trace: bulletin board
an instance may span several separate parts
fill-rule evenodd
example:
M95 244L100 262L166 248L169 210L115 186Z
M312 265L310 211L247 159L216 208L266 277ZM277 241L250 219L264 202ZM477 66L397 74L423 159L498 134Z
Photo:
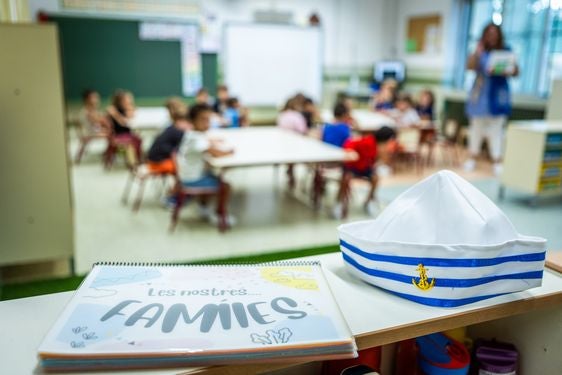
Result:
M442 18L440 14L432 14L428 15L411 17L408 20L407 29L406 52L411 53L433 53L440 52L441 48L442 30Z

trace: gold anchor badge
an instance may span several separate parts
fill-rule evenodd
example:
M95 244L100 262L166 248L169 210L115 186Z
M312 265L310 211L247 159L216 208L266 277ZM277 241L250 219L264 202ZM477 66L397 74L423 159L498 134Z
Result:
M429 282L428 283L427 270L429 270L425 268L423 264L420 263L416 269L419 273L419 281L416 282L415 276L412 280L412 284L421 290L425 291L429 290L433 288L435 283L435 279L434 278Z

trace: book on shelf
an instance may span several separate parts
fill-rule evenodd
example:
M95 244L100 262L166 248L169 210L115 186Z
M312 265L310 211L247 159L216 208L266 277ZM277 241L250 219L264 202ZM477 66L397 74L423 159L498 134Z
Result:
M318 262L295 261L248 265L202 265L192 266L172 265L98 264L94 266L44 339L38 350L41 364L46 371L171 367L263 362L270 361L300 361L351 358L357 355L355 342L334 298Z

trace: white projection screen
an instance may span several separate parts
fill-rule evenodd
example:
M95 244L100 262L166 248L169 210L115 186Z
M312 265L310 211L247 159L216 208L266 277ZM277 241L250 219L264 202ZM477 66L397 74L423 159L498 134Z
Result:
M302 27L287 25L263 24L235 24L225 24L224 39L224 57L223 64L225 76L225 81L231 93L237 96L244 105L261 106L280 106L291 96L298 92L302 92L317 102L321 100L322 88L322 33L320 29L315 27Z

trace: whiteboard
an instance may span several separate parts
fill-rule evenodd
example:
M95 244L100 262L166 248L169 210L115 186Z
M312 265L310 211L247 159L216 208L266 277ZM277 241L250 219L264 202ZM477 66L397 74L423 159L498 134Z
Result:
M288 25L260 24L226 24L224 34L224 59L223 64L226 83L231 93L239 98L244 105L279 106L296 93L301 92L318 102L321 98L322 90L322 37L321 30L316 27L300 27Z

